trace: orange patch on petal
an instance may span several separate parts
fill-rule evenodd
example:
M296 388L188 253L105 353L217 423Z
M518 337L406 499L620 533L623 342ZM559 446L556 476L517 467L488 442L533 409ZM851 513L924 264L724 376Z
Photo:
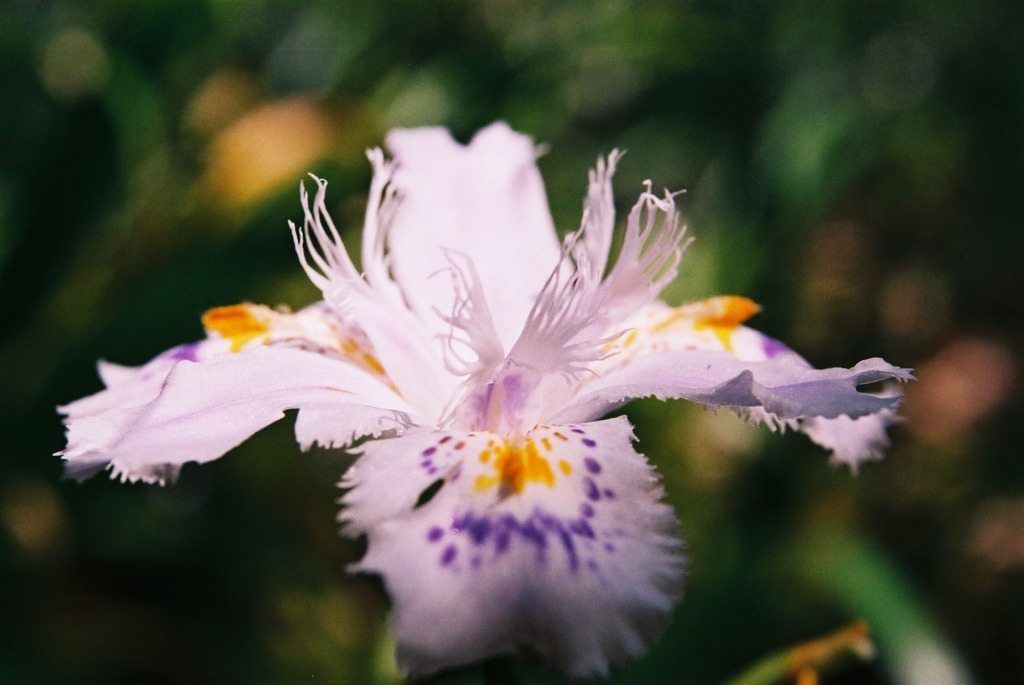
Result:
M734 328L741 324L754 315L761 311L761 307L753 301L748 298L740 296L718 296L697 304L699 317L696 323L697 328L709 327L714 328Z
M731 334L738 326L761 310L760 306L748 298L737 296L721 296L710 299L698 304L703 306L704 311L698 318L694 325L695 330L709 329L716 335L727 350L731 350Z
M496 455L493 466L495 471L494 475L479 475L473 484L479 492L495 486L499 486L517 494L521 493L528 483L535 482L543 483L551 487L555 482L555 476L548 460L541 456L533 439L528 439L520 446L513 446L507 440L495 448ZM482 452L480 461L485 461Z
M255 312L266 309L256 305L241 304L214 308L208 311L202 316L202 324L209 333L215 333L231 341L231 352L238 352L245 344L258 337L266 334L269 330L268 322L256 316Z

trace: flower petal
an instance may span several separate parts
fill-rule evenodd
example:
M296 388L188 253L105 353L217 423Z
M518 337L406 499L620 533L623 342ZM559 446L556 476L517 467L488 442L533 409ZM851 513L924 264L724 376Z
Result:
M903 396L894 383L882 395L858 391L859 386L895 380L902 382L913 379L909 370L895 367L880 359L863 360L852 368L815 369L784 344L740 324L760 309L747 298L724 296L681 307L670 307L658 301L647 306L626 322L630 327L613 345L613 353L593 366L594 375L583 379L571 404L551 419L557 421L585 421L601 415L633 399L646 396L686 399L714 407L726 407L755 422L763 422L773 428L784 426L805 432L814 441L833 451L832 461L856 466L861 460L878 458L887 442L885 429L896 422L895 412Z
M203 362L184 357L185 345L161 356L137 370L133 379L120 372L117 385L59 409L66 416L68 445L63 452L67 475L80 480L108 467L121 480L156 482L172 481L183 463L214 460L260 429L282 417L285 409L298 408L297 435L305 447L315 441L335 446L357 435L379 434L406 422L406 404L381 380L352 364L317 353L284 347L253 347L235 354L218 354ZM323 421L329 410L333 421Z
M397 642L400 667L424 675L523 647L534 650L572 678L606 674L610 665L636 655L663 627L679 594L684 565L673 513L660 499L663 492L651 467L631 447L631 428L624 418L579 425L539 426L515 441L487 432L450 433L416 430L400 437L369 442L342 484L351 488L342 500L349 533L368 533L369 549L358 570L381 573L395 605L391 623Z
M446 334L448 325L433 315L435 311L451 312L454 302L448 279L436 277L450 266L444 250L463 252L476 267L499 337L507 351L519 333L536 296L559 259L559 246L548 208L543 183L535 163L537 153L531 140L500 122L478 132L467 147L456 143L444 128L429 128L391 131L386 142L395 159L393 182L401 199L388 230L392 271L413 308L426 320L435 318L437 334Z

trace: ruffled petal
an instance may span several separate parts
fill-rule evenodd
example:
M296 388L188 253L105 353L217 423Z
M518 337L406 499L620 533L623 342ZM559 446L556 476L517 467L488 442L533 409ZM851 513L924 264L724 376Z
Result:
M836 465L845 464L856 472L861 462L881 459L890 443L887 433L889 427L900 422L900 418L893 411L886 409L854 419L843 415L832 419L817 417L806 418L799 421L798 429L818 444L831 452L831 462Z
M847 463L854 469L861 461L880 458L888 440L885 429L897 422L896 411L903 397L897 383L889 383L885 392L876 394L859 391L858 387L889 381L905 382L913 378L911 372L876 358L863 361L851 368L816 369L779 341L740 324L761 309L750 300L735 296L722 296L680 307L670 307L658 301L647 305L624 323L629 327L608 346L609 354L591 367L593 374L583 379L569 405L552 418L557 421L584 421L601 415L633 399L646 396L686 399L713 407L726 407L756 423L802 431L819 444L831 450L833 463Z
M398 642L399 665L408 672L427 674L523 647L534 650L571 678L603 675L611 665L636 655L661 631L679 594L684 564L672 509L659 501L663 492L652 469L631 447L632 432L624 418L579 425L539 426L515 441L485 432L458 433L416 430L397 438L369 442L343 483L349 489L342 514L350 534L367 532L370 548L357 570L381 573L394 603L391 625Z
M349 363L317 353L285 347L253 347L235 354L219 354L201 362L182 353L203 347L178 347L137 370L133 378L119 373L118 383L99 393L59 408L66 417L68 446L62 453L67 475L80 480L106 468L122 480L154 482L172 481L183 464L190 461L205 462L219 457L263 427L282 417L285 409L299 409L297 436L305 446L315 442L333 445L349 441L355 436L381 433L409 423L406 403L379 378ZM332 421L323 420L330 413Z
M877 395L859 391L858 387L889 380L906 381L912 378L909 370L895 367L878 358L865 360L850 368L813 369L793 353L759 361L743 361L727 352L692 351L688 352L656 352L638 357L589 382L569 406L554 418L559 421L584 420L601 415L633 399L652 395L661 399L682 398L713 407L727 407L745 416L761 418L774 426L784 424L806 431L816 441L834 450L836 460L853 463L876 455L881 442L865 437L890 424L902 398L900 393ZM840 430L846 420L870 416L880 418L855 424L871 431ZM840 439L844 435L858 438L853 442L841 444Z
M395 169L393 179L400 201L387 232L392 270L412 307L426 320L434 320L437 334L445 335L448 326L433 313L452 311L454 295L448 279L437 275L450 267L445 250L461 252L475 265L500 339L507 351L519 333L536 296L559 259L559 247L547 203L543 183L535 163L537 153L531 140L500 122L478 132L468 146L459 145L444 128L430 128L391 131L386 144L394 156Z
M653 352L636 358L582 384L576 397L554 420L586 420L603 414L633 399L649 396L665 399L686 399L710 406L740 409L759 408L781 420L818 416L830 419L843 415L855 418L887 409L895 411L901 398L900 394L876 395L858 391L858 387L894 379L902 382L912 378L909 370L895 367L878 358L864 360L851 368L814 369L793 353L759 361L742 360L727 352L697 351Z

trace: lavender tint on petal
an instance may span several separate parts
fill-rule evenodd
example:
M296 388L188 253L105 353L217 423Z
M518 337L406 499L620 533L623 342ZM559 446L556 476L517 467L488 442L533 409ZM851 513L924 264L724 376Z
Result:
M501 381L503 393L502 401L504 410L513 413L520 409L525 405L529 398L530 391L524 385L521 376L514 374L508 374Z

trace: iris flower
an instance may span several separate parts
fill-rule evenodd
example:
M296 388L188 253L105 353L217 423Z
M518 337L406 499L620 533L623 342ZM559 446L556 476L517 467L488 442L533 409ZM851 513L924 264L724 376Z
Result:
M351 448L359 457L341 481L343 532L368 538L368 551L354 569L381 575L394 605L390 619L400 668L425 675L526 647L571 677L594 676L641 652L661 631L680 595L685 563L675 518L652 466L634 449L632 427L625 417L601 418L636 397L683 398L712 408L723 407L769 427L801 431L849 466L880 456L901 395L861 392L857 387L911 376L877 357L848 368L815 369L783 344L742 324L759 309L747 298L730 295L673 307L656 298L676 274L687 240L671 193L655 195L649 182L628 214L618 258L609 258L616 218L611 183L620 154L613 152L591 170L581 226L561 243L557 240L531 140L499 122L481 131L464 147L440 127L390 132L390 160L377 148L368 153L373 172L358 269L326 209L326 182L317 178L313 197L300 187L305 222L290 226L299 262L324 299L295 313L248 303L212 309L203 316L206 338L168 350L137 369L99 362L106 389L60 408L67 425L66 472L78 480L105 469L121 481L173 481L183 463L213 461L292 408L300 447Z

